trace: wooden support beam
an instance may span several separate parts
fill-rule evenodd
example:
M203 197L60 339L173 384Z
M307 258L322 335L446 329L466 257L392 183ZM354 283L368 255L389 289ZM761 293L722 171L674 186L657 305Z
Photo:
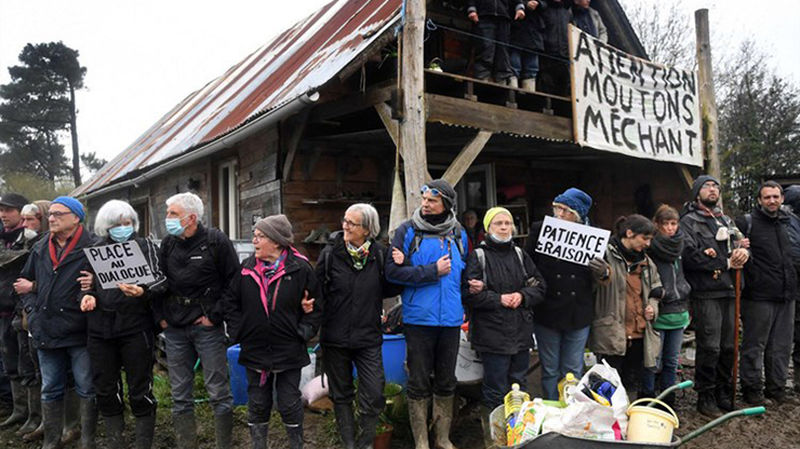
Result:
M480 130L476 135L461 151L452 162L443 175L443 179L452 185L456 185L472 164L493 134L491 131Z
M721 170L718 149L719 132L717 106L713 82L713 77L708 14L708 9L695 10L696 47L698 66L698 86L703 124L703 143L706 162L706 172L721 180Z
M689 191L691 191L694 179L690 172L686 166L681 164L676 164L676 168L677 168L683 180L684 180Z
M432 94L426 94L426 103L428 111L428 121L464 126L495 132L506 132L514 134L569 141L573 142L572 127L572 122L570 118L547 115L541 113L507 108L502 106L475 102L463 99Z
M399 125L397 120L392 119L392 108L385 103L380 103L375 105L375 108L389 135L395 145L401 153L401 157L405 160L405 159L402 153L403 148L399 144ZM424 173L425 181L426 183L433 179L426 168Z
M298 115L296 119L288 122L286 128L290 126L288 138L286 140L286 157L284 161L282 172L282 179L285 181L290 181L291 169L299 144L301 138L305 130L311 108L304 108Z
M316 123L342 116L372 107L377 104L391 100L393 92L396 92L396 83L392 83L374 87L362 93L354 93L343 97L314 107L309 120L312 123Z

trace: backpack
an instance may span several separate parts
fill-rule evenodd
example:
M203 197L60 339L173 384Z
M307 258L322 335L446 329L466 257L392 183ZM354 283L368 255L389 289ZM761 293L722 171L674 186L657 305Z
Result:
M484 284L488 284L488 280L487 276L486 267L485 250L481 247L474 249L475 253L482 270ZM515 245L514 248L516 252L522 268L527 280L528 276L527 271L525 267L524 258L524 254L522 248Z
M461 234L463 229L460 224L456 224L453 232L447 235L446 239L456 244L460 255L463 259L467 252L467 251L464 247ZM408 255L409 261L413 253L419 250L420 244L424 238L439 237L439 235L427 234L420 230L414 228L414 236L412 241L409 246Z

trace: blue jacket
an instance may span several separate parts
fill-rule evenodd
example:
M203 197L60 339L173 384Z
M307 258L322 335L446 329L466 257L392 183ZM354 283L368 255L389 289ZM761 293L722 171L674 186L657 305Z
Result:
M414 325L456 327L463 323L463 311L460 286L462 272L465 268L468 245L467 233L459 226L456 231L460 234L462 254L454 234L446 238L418 232L420 237L418 249L410 254L414 246L415 230L410 221L406 221L396 229L391 246L402 250L405 255L404 265L396 265L391 257L386 258L385 272L387 279L391 282L405 286L402 296L403 302L403 322ZM438 277L436 261L446 254L451 254L451 271L447 276Z

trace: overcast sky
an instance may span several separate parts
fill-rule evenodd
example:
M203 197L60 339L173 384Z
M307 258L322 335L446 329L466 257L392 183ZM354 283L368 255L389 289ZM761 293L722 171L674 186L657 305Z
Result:
M6 67L16 64L18 55L26 43L37 43L61 40L68 46L79 51L81 64L88 68L85 82L87 89L78 93L80 146L83 152L94 151L103 158L110 159L125 148L160 117L190 93L198 89L279 33L324 4L328 0L228 0L224 2L172 0L101 1L89 0L0 0L0 84L10 81ZM712 32L723 37L722 42L712 42L712 52L735 48L742 38L751 37L769 54L780 75L800 82L800 11L795 0L773 0L766 2L735 0L683 0L688 14L700 7L709 8Z

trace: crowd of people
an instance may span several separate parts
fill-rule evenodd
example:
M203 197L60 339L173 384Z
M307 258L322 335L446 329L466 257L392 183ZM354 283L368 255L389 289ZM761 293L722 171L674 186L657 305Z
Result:
M160 331L165 339L176 444L180 449L197 447L193 393L194 373L199 360L213 413L217 448L231 448L233 406L226 349L237 342L248 385L247 421L253 449L268 447L269 419L275 400L292 449L303 447L303 409L299 386L302 368L309 364L308 342L319 333L339 433L345 448L370 448L385 401L381 322L383 298L400 295L407 352L409 418L416 448L453 448L450 437L457 379L455 373L463 322L469 321L469 337L484 366L481 403L485 437L489 445L489 412L502 403L513 382L526 389L531 349L536 341L542 369L541 384L544 399L558 399L558 383L567 373L582 374L586 347L617 370L630 397L651 396L675 383L684 331L691 323L695 328L697 410L711 417L733 408L734 299L738 276L743 273L741 380L744 401L749 404L800 403L786 388L792 345L795 367L800 361L796 308L800 259L800 189L766 181L757 192L758 207L734 221L720 211L720 181L704 174L694 181L691 197L681 210L662 204L651 219L635 214L618 219L604 257L580 265L536 251L536 238L544 223L533 223L526 247L515 244L514 216L502 206L487 210L480 226L476 212L466 213L464 226L456 218L457 192L445 180L433 180L422 186L420 207L396 229L388 245L380 241L379 214L371 204L353 204L343 212L342 231L333 234L314 267L294 245L293 225L284 214L261 218L253 227L254 254L240 263L232 242L222 231L203 225L204 203L194 193L179 193L166 200L165 235L159 245L138 233L141 220L128 202L109 200L95 214L93 232L87 227L85 207L74 197L32 202L14 192L0 196L0 330L3 371L11 386L12 413L0 426L16 428L25 440L42 440L42 449L58 448L79 438L81 448L94 448L98 415L102 415L108 447L124 447L123 370L137 449L152 447L157 406L153 393L154 341ZM103 288L83 249L125 243L138 245L153 277L150 282ZM552 199L553 218L588 225L593 198L574 186ZM358 374L358 389L354 388L354 365Z
M568 96L569 67L568 62L568 24L572 24L603 42L607 42L607 29L597 11L590 7L591 0L467 0L467 18L472 22L475 35L475 60L473 66L473 77L482 80L490 80L532 92L539 90L559 95Z

